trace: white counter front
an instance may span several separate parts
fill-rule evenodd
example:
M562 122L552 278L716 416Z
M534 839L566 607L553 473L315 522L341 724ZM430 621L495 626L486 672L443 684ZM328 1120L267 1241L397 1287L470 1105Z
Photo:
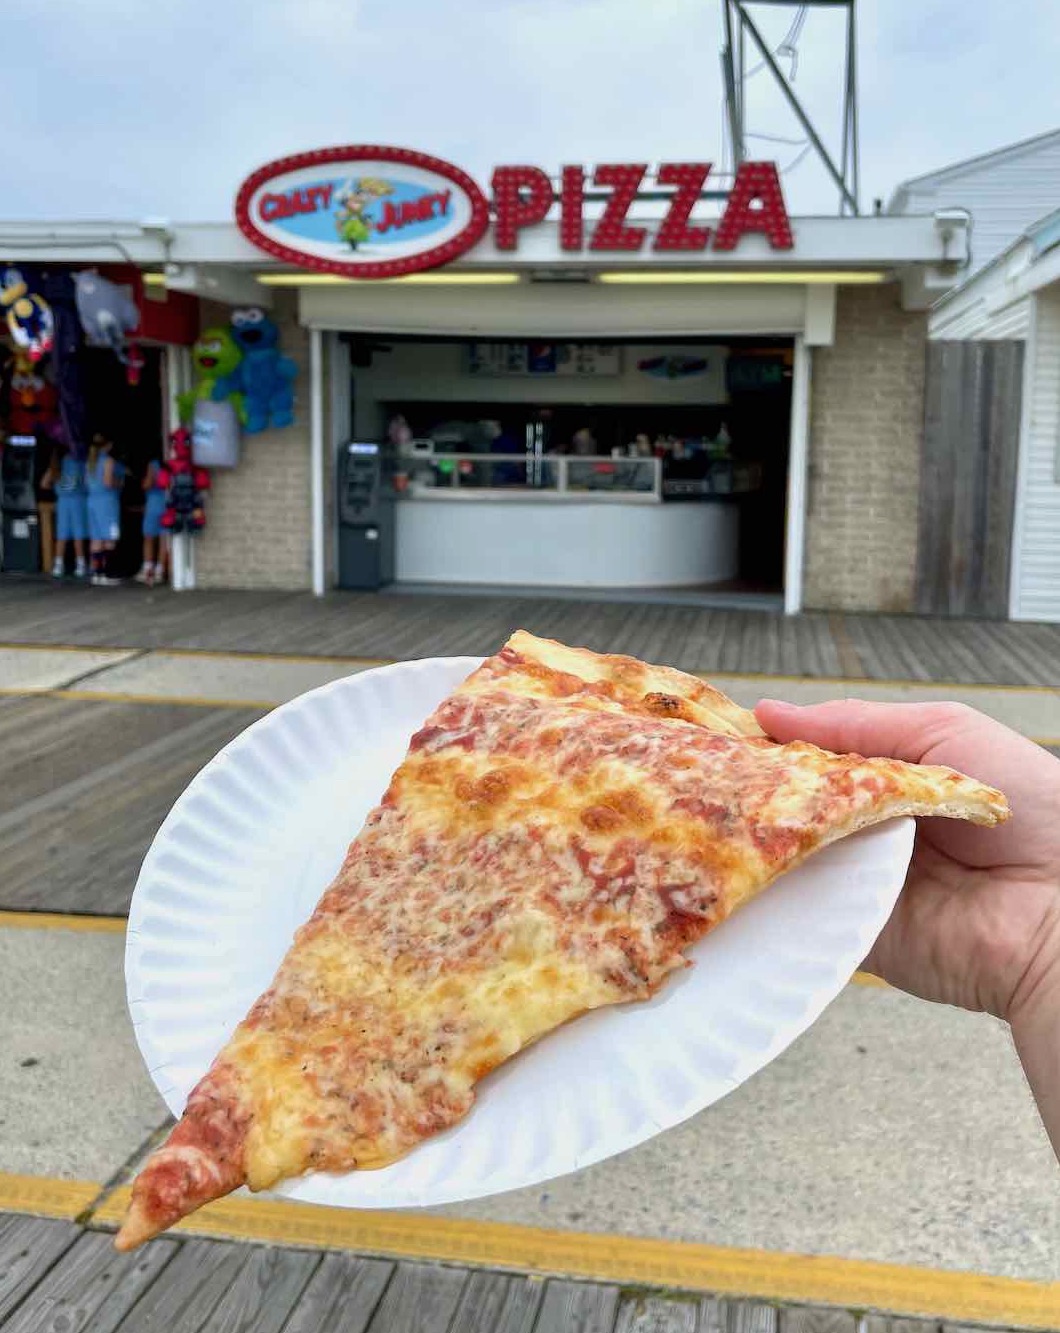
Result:
M734 579L738 564L739 504L725 501L661 503L609 496L583 500L531 494L523 498L499 498L497 491L429 494L406 497L398 504L396 538L396 575L398 582L613 588L691 587Z

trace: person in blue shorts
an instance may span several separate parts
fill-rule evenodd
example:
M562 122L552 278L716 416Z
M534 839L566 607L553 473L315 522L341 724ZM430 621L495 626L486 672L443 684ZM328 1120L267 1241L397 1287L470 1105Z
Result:
M91 582L98 586L114 586L122 581L110 576L108 568L110 554L115 548L120 537L120 496L126 468L113 457L113 442L100 434L96 434L89 449L86 471L88 529L92 569Z
M61 459L53 459L42 480L42 486L54 488L56 496L56 546L51 573L54 578L63 578L65 571L67 541L73 543L75 557L75 578L83 579L87 573L85 544L88 534L87 501L85 463L75 458L67 445L63 446Z
M146 497L143 518L143 542L142 565L135 580L151 587L163 583L166 575L167 542L161 519L167 504L167 489L159 484L161 465L158 460L151 460L141 483Z

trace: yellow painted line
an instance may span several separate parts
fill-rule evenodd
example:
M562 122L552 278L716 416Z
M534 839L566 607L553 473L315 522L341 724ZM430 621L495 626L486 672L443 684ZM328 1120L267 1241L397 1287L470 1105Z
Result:
M258 710L270 711L287 701L279 699L252 699L173 694L161 694L54 687L0 687L0 697L35 698L52 698L83 702L99 702ZM1060 737L1027 737L1042 747L1060 748ZM332 661L353 659L326 659ZM775 677L762 679L782 679Z
M64 930L85 933L100 933L113 934L124 933L127 923L125 917L80 915L43 912L26 912L0 911L0 929Z
M234 657L239 659L260 660L270 662L289 662L303 664L326 663L349 664L367 668L393 664L395 659L328 655L294 654L282 654L244 650L203 650L161 647L150 650L154 654L198 658Z
M727 1295L885 1311L898 1314L1046 1329L1060 1328L1060 1283L1039 1283L972 1273L926 1269L824 1256L811 1256L594 1233L565 1232L508 1224L406 1213L332 1209L285 1201L232 1198L213 1203L179 1225L180 1232L274 1243L338 1249L623 1282L712 1291ZM95 1223L119 1224L130 1197L126 1186L109 1195L94 1216Z
M47 697L76 701L188 706L193 707L261 709L270 710L278 706L281 701L274 699L234 699L189 695L154 694L55 687L40 688L30 687L0 687L0 696L27 698Z
M39 643L14 643L2 642L0 646L1 651L56 652L61 652L79 654L114 654L138 652L143 650L131 647L98 646Z
M96 646L38 643L14 643L0 642L0 650L104 654L109 653L138 653L195 658L215 658L222 657L280 662L309 663L333 663L359 665L366 667L389 665L396 659L318 654L284 654L232 649L193 649L159 646L147 648L143 646Z
M0 1173L0 1211L24 1213L55 1218L74 1219L83 1213L101 1193L102 1185L92 1182Z
M718 672L687 672L707 681L768 681L905 688L951 689L966 691L998 691L1018 693L1054 693L1060 690L1060 681L1053 685L991 684L945 680L923 680L908 678L884 678L869 676L825 676L756 672ZM391 665L396 659L318 654L284 654L246 650L174 648L159 646L145 650L150 654L204 658L225 657L278 662L351 664L366 667ZM98 646L34 643L2 643L0 649L83 653L144 652L144 647L105 645Z
M111 916L95 916L40 912L16 912L0 911L0 929L65 930L86 933L124 933L127 926L127 918ZM872 974L859 971L852 976L851 983L868 988L890 988L888 983Z
M127 918L115 916L97 916L42 912L24 912L0 911L0 929L70 930L86 933L124 933L127 926ZM886 982L872 974L859 971L851 977L851 983L870 988L890 988Z

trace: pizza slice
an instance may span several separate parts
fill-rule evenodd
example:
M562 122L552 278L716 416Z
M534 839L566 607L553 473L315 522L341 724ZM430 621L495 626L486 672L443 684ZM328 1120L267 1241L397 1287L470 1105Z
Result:
M244 1185L258 1191L308 1171L342 1172L386 1166L469 1113L478 1080L529 1044L585 1010L649 997L686 960L686 949L753 895L819 848L866 825L903 814L952 816L990 825L1008 817L1003 795L949 769L827 753L806 743L778 745L763 735L753 716L698 679L631 659L564 647L520 632L439 706L411 742L407 755L275 977L190 1096L182 1119L137 1178L117 1247L129 1250L209 1201Z

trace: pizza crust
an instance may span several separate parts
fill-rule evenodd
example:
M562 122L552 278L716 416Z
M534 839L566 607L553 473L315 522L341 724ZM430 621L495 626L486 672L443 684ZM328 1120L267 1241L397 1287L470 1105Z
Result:
M140 1174L117 1246L127 1250L241 1183L258 1190L310 1170L340 1171L384 1167L466 1116L484 1074L581 1012L650 996L687 960L687 949L734 910L821 847L870 824L900 815L946 815L991 825L1008 816L1003 795L951 770L826 752L803 742L781 745L765 736L752 715L697 678L623 657L569 647L519 632L437 708L411 742L409 752L279 971L191 1096L181 1122Z

